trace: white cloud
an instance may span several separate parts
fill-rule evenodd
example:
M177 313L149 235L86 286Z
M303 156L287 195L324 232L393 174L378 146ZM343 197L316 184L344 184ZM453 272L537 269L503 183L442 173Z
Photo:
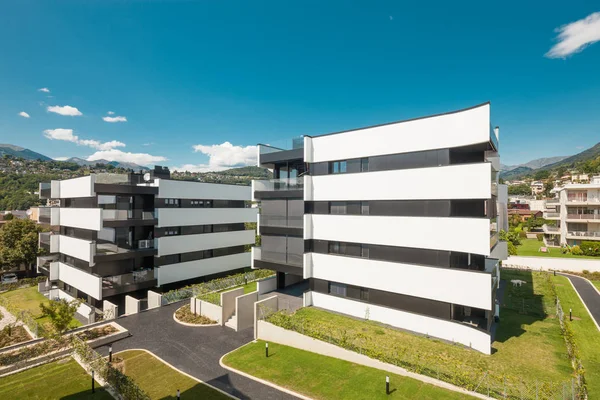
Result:
M48 93L50 93L50 90L47 88L46 87L38 89L38 91Z
M108 111L107 114L109 115L113 115L116 114L112 111Z
M147 142L149 143L144 143L143 146L151 146L155 144L154 142Z
M17 114L20 116L26 118L30 118L30 115L27 113L23 111L22 111Z
M99 151L93 154L87 158L87 161L95 161L103 159L110 161L125 162L129 162L134 163L140 165L146 165L158 162L166 161L167 158L160 156L155 156L145 153L138 153L124 152L120 150L116 149L111 149L104 151Z
M595 12L583 19L567 24L555 29L558 33L557 38L558 42L544 55L549 58L563 58L581 51L590 45L600 40L600 12Z
M76 134L75 136L72 129L59 128L55 129L48 129L44 131L44 136L51 140L60 140L75 143L78 145L91 147L92 148L103 151L114 149L116 147L126 147L125 143L118 141L114 140L107 142L102 143L96 140L80 139Z
M235 146L228 142L217 145L197 145L193 146L194 151L202 153L209 156L209 160L208 164L187 164L180 167L172 167L173 170L182 171L198 172L219 171L231 168L252 165L256 165L257 150L257 146Z
M127 122L127 121L126 117L122 116L119 116L113 117L106 116L102 118L105 122L115 123L113 122Z
M67 105L65 106L48 106L47 109L48 112L56 113L60 115L67 116L79 116L83 115L76 107L72 107L72 106Z
M71 157L55 157L54 160L59 161L65 161L69 159Z

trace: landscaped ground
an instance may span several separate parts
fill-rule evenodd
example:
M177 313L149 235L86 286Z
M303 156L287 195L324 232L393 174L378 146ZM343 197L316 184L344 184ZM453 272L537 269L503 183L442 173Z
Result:
M41 317L41 311L39 305L41 303L49 303L48 299L38 292L36 285L28 288L14 290L0 294L0 297L2 297L9 301L12 305L20 310L24 310L29 311L39 324L44 324L50 321L47 317ZM80 322L73 318L71 325L72 328L82 326Z
M575 336L575 341L579 349L580 356L585 370L586 379L588 387L588 395L589 399L593 399L600 398L600 333L578 296L566 277L557 276L552 278L556 284L557 294L560 300L564 312L568 313L571 308L575 320L571 322Z
M228 400L231 398L210 387L176 371L152 355L144 351L136 350L131 350L118 353L119 357L124 359L125 365L124 373L132 378L140 388L146 392L153 399L176 398L176 393L179 388L182 399Z
M205 325L212 324L216 324L217 322L205 316L201 315L197 315L191 312L190 305L189 303L177 309L175 315L179 321L191 324Z
M591 281L594 286L598 289L600 290L600 281Z
M582 256L578 256L570 254L563 254L560 248L547 247L551 251L548 253L543 253L539 251L539 248L545 246L543 242L536 239L521 239L521 245L517 246L517 255L520 256L550 257L566 258L595 259L600 261L600 257Z
M223 292L228 291L242 287L244 288L244 294L250 293L257 290L257 282L255 281L253 282L251 282L244 285L237 286L232 288L224 289L218 292L219 293Z
M269 343L269 358L265 358L265 342L260 341L250 344L226 356L223 361L226 365L287 388L315 399L453 399L464 399L464 395L421 382L413 379L384 372L380 370L274 343ZM390 376L390 395L385 394L385 375Z
M4 330L0 333L0 348L2 348L23 342L32 339L31 337L23 327L24 326L16 326L11 329L11 333L9 336L8 331Z
M111 396L96 383L96 393L91 394L91 377L72 358L66 358L62 360L37 367L15 374L0 378L0 399L43 399L112 400Z
M296 329L306 332L317 331L322 340L328 341L330 334L337 343L346 342L390 360L400 360L402 364L418 372L414 365L429 369L434 377L438 372L463 379L475 387L485 371L489 371L489 377L496 377L500 382L504 377L516 387L521 379L530 382L529 387L544 383L555 387L549 391L562 391L562 382L570 382L572 369L566 355L566 348L558 322L554 316L554 307L549 284L545 276L539 273L524 272L512 270L502 270L502 279L519 279L527 282L521 287L514 287L509 283L506 288L505 299L500 312L501 321L491 357L455 344L451 345L384 326L379 323L351 318L311 307L301 309L290 318Z

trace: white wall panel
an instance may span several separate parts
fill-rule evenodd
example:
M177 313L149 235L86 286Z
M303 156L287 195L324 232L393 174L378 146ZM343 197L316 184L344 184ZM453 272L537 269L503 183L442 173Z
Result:
M238 231L200 234L194 235L183 235L157 238L158 246L158 256L183 253L227 247L251 244L255 243L255 235L254 230L247 230L243 231Z
M489 334L485 332L460 323L443 320L369 304L316 292L312 292L312 301L314 306L360 318L364 318L367 306L369 310L369 316L371 320L419 333L428 335L450 341L457 342L487 354L491 354L491 339Z
M312 271L310 277L396 293L491 310L492 292L491 274L456 269L438 268L417 265L397 263L314 253L310 253L311 264L304 268Z
M83 260L88 262L93 261L93 245L91 241L84 240L67 236L61 235L59 238L59 246L58 252Z
M79 305L77 311L80 315L87 319L92 311L92 308L84 302ZM58 297L65 300L69 302L70 302L76 299L75 298L66 292L62 290L58 289ZM87 299L83 299L86 300L87 302Z
M99 231L102 229L102 209L98 208L60 208L60 225L70 227Z
M407 152L463 146L477 143L488 142L490 138L490 105L486 104L475 108L449 114L351 131L342 133L305 139L305 162L319 162ZM307 147L306 142L311 142Z
M252 200L252 194L251 187L247 186L220 184L193 182L159 179L158 184L159 192L157 197L164 198L193 199L239 200Z
M332 175L314 176L307 176L304 180L310 182L305 186L304 199L308 201L363 200L409 200L432 199L486 199L491 197L491 165L487 163L472 164L425 168Z
M310 224L305 222L304 239L311 239L374 244L418 248L457 251L486 255L490 254L489 220L485 219L471 218L410 217L334 215L321 215L313 214L304 217L312 220Z
M254 208L205 208L201 209L187 208L157 208L158 220L158 227L187 226L211 224L242 223L240 222L256 222L258 209Z
M157 273L158 285L164 285L170 283L228 271L250 266L250 252L244 253L236 254L181 263L163 266L156 269Z
M72 267L63 263L59 263L59 280L82 291L98 300L102 300L102 281L100 277L95 276L80 269Z
M91 197L95 195L94 190L94 175L89 175L89 176L59 181L59 192L60 198L70 198Z

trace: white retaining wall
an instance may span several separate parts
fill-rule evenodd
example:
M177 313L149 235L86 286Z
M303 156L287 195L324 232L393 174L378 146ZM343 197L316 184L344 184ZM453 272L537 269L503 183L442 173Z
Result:
M163 304L163 298L162 294L157 293L153 291L148 291L147 295L148 301L148 309L151 309L161 307Z
M575 259L563 258L539 257L509 256L507 260L503 264L504 266L527 267L537 270L563 270L568 271L581 272L584 270L588 270L592 272L596 271L600 271L600 257L598 260L588 259ZM558 249L553 249L550 251L561 251Z
M328 310L364 319L368 308L369 319L400 328L454 342L460 343L486 354L491 354L491 337L487 332L459 323L420 315L352 300L320 293L312 292L312 302L314 306Z
M257 290L259 295L267 293L276 290L277 286L277 281L276 276L274 276L258 281L257 284Z
M442 381L410 372L402 368L376 360L364 355L315 339L309 337L293 331L286 330L265 321L257 321L257 338L269 342L273 342L307 351L327 356L336 358L400 375L409 377L451 390L475 396L486 400L486 396L474 393Z
M254 338L257 339L258 337L258 322L264 312L268 313L278 311L278 296L273 296L254 303Z
M106 316L106 313L112 313L112 319L114 319L118 317L118 306L108 301L104 300L103 303L103 311Z
M139 313L140 311L140 300L136 299L132 296L126 295L125 298L125 313L126 315Z
M230 290L221 293L220 297L222 310L222 315L221 320L223 324L236 312L236 297L240 296L244 294L244 288L238 288Z
M87 320L88 324L95 322L95 313L91 307L85 303L81 303L78 307L77 312L79 314ZM58 289L58 297L67 301L70 302L76 299L67 293L62 290Z
M218 324L223 325L225 321L223 321L223 311L222 307L199 299L200 307L197 306L196 312L209 318L217 322Z
M254 324L254 305L258 300L258 290L250 293L235 298L235 305L237 320L237 324L236 331L244 330L244 329L252 327Z

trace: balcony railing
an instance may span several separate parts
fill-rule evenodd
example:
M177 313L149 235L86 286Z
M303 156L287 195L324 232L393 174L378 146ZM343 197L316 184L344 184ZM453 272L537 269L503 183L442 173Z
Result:
M149 249L154 249L154 240L138 240L133 248L127 243L121 243L117 244L111 243L96 243L96 250L95 254L98 256L125 253Z
M102 278L102 283L103 295L108 295L107 292L115 293L120 293L128 291L131 289L131 291L136 290L135 285L156 280L154 270L149 268L125 274L113 276L105 277Z
M546 224L543 225L543 229L545 232L549 232L556 233L560 232L560 228L555 226L551 226Z
M303 135L298 137L290 138L278 140L274 142L267 144L258 144L259 148L260 154L267 154L276 152L296 149L300 149L304 147L304 139Z
M105 221L122 221L131 219L135 219L152 220L156 218L154 211L128 210L118 210L102 209L102 219Z
M600 214L568 214L566 219L585 220L600 220Z
M266 251L263 248L260 252L259 260L263 261L284 264L292 265L297 266L303 266L303 254L286 253L282 252Z
M43 182L39 183L39 198L42 199L47 199L51 198L51 183L47 182Z
M547 205L556 205L560 204L560 199L554 198L550 199L547 199L546 202Z
M302 228L303 226L303 216L276 216L264 215L260 214L260 226L271 227L279 227Z
M600 240L600 231L594 231L596 232L590 231L568 231L567 235L570 236L580 237L587 238L585 237L592 238L599 238Z
M552 212L546 212L544 216L546 218L560 218L560 213Z
M303 190L303 178L301 177L299 178L287 178L283 179L261 180L254 180L254 191L267 191L290 190Z

